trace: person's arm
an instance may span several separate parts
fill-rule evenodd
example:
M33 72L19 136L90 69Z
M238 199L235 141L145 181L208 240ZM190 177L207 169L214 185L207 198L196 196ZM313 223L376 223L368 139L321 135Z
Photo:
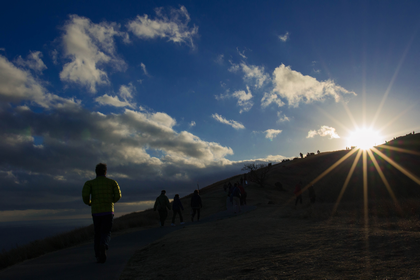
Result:
M113 202L116 203L122 196L120 188L117 182L115 181L114 180L115 185L114 186L114 197Z
M83 202L88 205L91 206L90 193L91 195L91 185L87 182L86 181L82 190L82 194Z

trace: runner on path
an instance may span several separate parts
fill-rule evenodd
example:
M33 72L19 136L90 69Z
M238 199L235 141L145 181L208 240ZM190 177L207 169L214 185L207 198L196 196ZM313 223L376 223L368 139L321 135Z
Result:
M107 168L107 164L99 163L96 167L95 171L97 176L96 179L85 182L82 192L83 202L91 207L94 227L94 246L95 256L98 263L105 263L107 257L106 252L108 249L110 240L114 214L114 205L121 197L121 192L118 183L114 180L106 178Z

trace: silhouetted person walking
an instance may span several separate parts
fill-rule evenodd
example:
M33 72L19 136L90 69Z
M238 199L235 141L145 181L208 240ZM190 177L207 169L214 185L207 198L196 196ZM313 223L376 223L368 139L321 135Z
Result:
M176 194L173 201L172 205L173 215L172 222L171 226L175 226L175 220L176 214L179 214L180 220L180 224L182 225L184 224L183 220L183 216L182 215L181 210L185 210L184 209L179 197L179 194Z
M114 205L121 197L120 187L116 181L106 177L107 169L107 164L99 163L96 167L95 171L97 176L96 178L85 183L82 191L82 195L84 203L91 206L91 210L93 219L94 231L94 245L95 255L98 263L105 263L107 257L106 250L108 250L110 240L114 214Z
M191 220L193 223L196 212L197 214L197 221L199 221L200 217L200 211L202 207L202 201L200 196L198 190L194 190L194 193L191 199L191 205L192 211Z
M170 205L168 197L166 195L166 191L164 190L162 190L160 196L156 198L156 200L154 206L154 211L158 211L160 219L160 224L162 228L164 225L164 223L168 215L168 211L166 210L171 210Z
M296 197L295 206L297 205L297 204L299 200L302 205L302 196L301 185L301 181L298 181L300 182L296 185L294 193Z

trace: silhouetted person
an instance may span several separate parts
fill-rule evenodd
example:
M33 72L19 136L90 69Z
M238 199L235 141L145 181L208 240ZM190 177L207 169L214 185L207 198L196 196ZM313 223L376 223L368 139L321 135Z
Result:
M234 213L239 212L241 212L241 206L240 201L241 193L237 183L235 183L230 196L232 203L232 205Z
M168 215L168 211L166 210L171 210L170 205L168 197L166 196L166 192L167 191L163 190L161 191L161 195L157 197L154 206L154 211L158 211L160 219L160 224L162 228L164 225L164 223Z
M296 186L294 192L294 193L296 197L295 206L296 206L299 200L302 205L302 196L301 185L301 181L299 181L299 182Z
M300 157L303 158L303 154L301 153L300 152Z
M240 197L240 205L246 205L246 197L247 195L245 190L242 184L238 184L238 187L240 191L241 196Z
M179 194L176 194L173 201L172 205L173 215L172 222L171 226L175 226L175 220L176 214L179 214L180 220L180 224L182 225L184 224L182 215L181 210L185 210L184 209L179 197Z
M309 196L311 203L315 203L316 199L316 197L314 187L315 186L311 185L308 190L309 192Z
M107 164L99 163L96 167L95 171L96 173L96 178L85 183L82 191L82 195L84 203L91 206L91 210L93 219L94 231L94 245L95 255L98 263L105 263L107 257L106 250L108 250L110 240L114 214L114 205L121 197L120 187L116 181L106 177L107 169Z
M202 207L202 201L200 196L198 190L194 190L194 193L192 197L191 198L191 205L192 211L191 220L193 223L195 215L197 212L197 221L199 221L200 217L200 211Z

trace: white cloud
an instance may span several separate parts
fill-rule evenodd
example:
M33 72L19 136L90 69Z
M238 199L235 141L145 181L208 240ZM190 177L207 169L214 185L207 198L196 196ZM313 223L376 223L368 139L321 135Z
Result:
M269 75L265 73L264 68L265 67L260 67L252 65L249 66L243 62L239 65L242 67L242 71L244 72L245 76L244 75L244 80L251 80L255 79L256 83L255 81L254 87L258 88L262 87L264 83L268 80L269 80Z
M18 68L6 58L0 55L0 101L11 102L29 101L45 108L70 107L68 106L78 107L81 102L73 99L67 99L48 93L41 83L41 82L34 78L29 71L26 71Z
M64 50L64 56L72 61L65 64L59 78L64 81L77 83L87 87L90 92L95 93L97 85L104 85L109 83L107 74L103 69L103 65L108 65L119 71L124 70L126 66L125 62L116 56L114 37L117 36L126 37L127 34L119 31L119 24L103 22L98 24L92 23L88 18L80 17L76 15L71 15L69 20L63 28L62 42Z
M191 127L192 127L196 126L196 122L194 121L190 121L192 122L188 125Z
M313 130L309 131L307 137L305 138L312 138L317 135L322 136L320 137L330 136L330 139L336 138L340 138L340 136L335 132L335 128L327 126L321 126L321 128L317 130Z
M247 93L244 91L237 91L232 94L232 96L238 99L237 105L238 104L241 108L240 113L249 111L252 107L253 106L253 102L251 100L253 96L248 86L247 87Z
M282 132L282 130L269 129L263 132L267 135L265 137L271 140L276 137L276 136Z
M274 75L273 81L274 87L273 91L269 97L265 99L264 105L265 107L277 99L272 95L275 94L286 99L288 102L289 106L298 107L300 102L310 103L314 101L323 101L326 97L330 96L334 98L336 102L341 100L343 94L351 94L356 95L355 93L347 90L342 87L337 85L331 80L319 82L314 78L310 76L301 74L301 73L293 70L288 66L282 64L274 70L273 77Z
M261 100L261 106L264 108L271 104L272 103L274 103L278 105L278 107L281 107L286 104L280 99L278 95L272 92L265 92L263 97Z
M5 51L5 48L0 48L0 51Z
M184 43L194 48L193 37L198 34L198 29L195 25L191 28L187 27L190 21L190 17L187 9L182 5L179 10L172 9L169 17L163 14L162 8L155 9L156 17L154 20L150 19L148 15L138 16L135 20L131 21L127 24L127 28L138 37L143 39L166 38L170 41L177 43Z
M150 77L150 76L148 72L144 63L140 63L142 64L140 65L143 71L146 76Z
M220 115L216 113L212 115L213 118L219 122L225 124L229 125L236 129L243 129L245 128L244 125L236 121L232 120L228 120L223 117Z
M130 83L126 86L127 85L121 85L119 91L119 95L123 98L127 100L127 99L131 99L133 98L133 94L136 90L135 85L134 87L132 83Z
M289 32L287 32L283 35L280 35L279 38L281 41L286 42L289 38Z
M289 117L287 117L284 113L283 116L281 111L280 110L277 114L278 118L279 118L277 122L280 123L278 122L283 122L290 121Z
M238 53L243 59L247 59L247 57L245 55L245 51L244 49L241 53L238 48L239 47L236 48Z
M116 107L129 107L134 108L134 105L131 104L126 100L121 101L118 97L118 96L113 97L106 94L105 95L95 98L95 101L102 105L108 105Z
M239 65L234 63L230 60L229 59L229 64L230 62L231 66L228 70L229 72L233 72L234 73L238 71L240 67Z
M29 68L37 72L41 72L47 68L41 58L43 54L39 51L34 51L36 52L30 52L29 56L28 54L26 61L20 56L17 58L15 63L20 66Z

